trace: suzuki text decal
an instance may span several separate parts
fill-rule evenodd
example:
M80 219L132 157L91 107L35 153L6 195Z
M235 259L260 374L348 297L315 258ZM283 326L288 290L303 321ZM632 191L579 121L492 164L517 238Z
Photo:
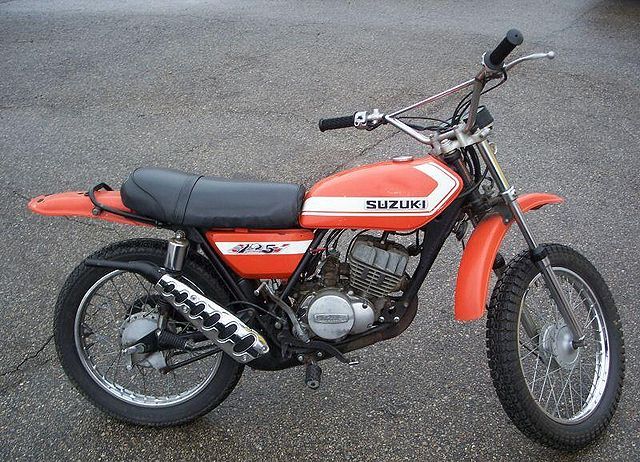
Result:
M442 206L458 191L459 183L457 178L435 162L428 162L413 167L436 182L436 187L425 197L341 197L313 196L306 199L303 206L302 216L313 216L430 216L438 212Z

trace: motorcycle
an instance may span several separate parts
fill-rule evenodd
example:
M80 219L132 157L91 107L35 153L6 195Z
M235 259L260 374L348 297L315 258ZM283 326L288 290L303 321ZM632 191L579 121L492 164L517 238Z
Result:
M349 365L357 361L348 353L402 334L413 321L418 308L418 292L446 239L452 234L465 245L457 276L454 306L455 320L472 321L487 315L487 354L494 386L504 410L521 431L536 442L562 450L576 450L594 441L608 426L620 397L624 374L624 348L622 328L614 300L602 276L584 256L565 245L539 243L527 224L526 213L564 200L555 194L533 193L518 196L498 164L495 145L489 141L494 122L488 108L480 103L481 95L504 83L510 70L526 61L555 57L553 52L531 54L505 64L506 57L523 41L522 34L513 28L494 50L483 55L481 68L472 79L395 112L361 111L351 115L319 120L320 131L348 128L372 130L388 124L429 148L424 158L403 155L329 176L308 189L296 184L232 181L160 168L137 168L117 191L102 183L90 189L35 197L27 207L40 215L86 217L129 225L158 227L174 232L169 240L135 239L111 244L88 257L74 269L61 290L55 309L54 334L59 359L70 381L97 407L122 421L151 426L179 425L198 418L219 405L235 387L246 365L257 370L277 370L304 365L306 385L314 390L321 385L321 361L332 358ZM466 89L466 93L448 120L402 115ZM515 222L528 247L507 263L499 250L506 233ZM492 271L498 278L487 301Z

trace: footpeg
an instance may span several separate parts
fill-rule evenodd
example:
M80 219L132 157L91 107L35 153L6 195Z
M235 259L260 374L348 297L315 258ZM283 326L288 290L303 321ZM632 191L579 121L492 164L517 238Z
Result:
M257 332L249 327L237 317L213 301L207 298L183 283L168 275L164 275L156 284L156 288L167 301L207 338L215 342L217 346L235 360L241 363L246 363L255 359L269 351L269 347L265 339Z
M309 363L306 368L305 383L308 388L315 390L320 387L321 381L322 369L315 363Z

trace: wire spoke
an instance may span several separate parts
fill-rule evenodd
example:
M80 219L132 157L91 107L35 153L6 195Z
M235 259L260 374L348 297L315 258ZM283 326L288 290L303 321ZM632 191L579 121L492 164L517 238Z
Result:
M584 325L586 337L585 346L579 348L577 352L567 345L567 327L540 274L536 275L524 292L520 310L528 310L531 319L537 321L538 335L529 341L526 337L523 322L518 322L518 347L520 364L532 397L541 409L554 419L563 422L570 422L582 418L596 408L601 398L608 374L607 333L601 308L591 289L580 276L568 269L554 267L554 271L561 283L561 287L567 296L568 304L577 317L579 323Z
M562 387L559 399L562 399L566 390L567 386L570 382L571 376L575 367L575 364L577 363L574 362L573 366L570 371L563 387ZM556 408L558 407L558 403L556 400Z
M151 298L151 291L150 293L151 284L149 281L148 285L149 283L149 287L146 286L140 278L140 276L139 275L135 273L131 273L135 278L143 289L144 290L145 290L149 298L150 296Z
M146 377L146 373L144 372L144 368L140 366L136 366L138 370L138 371L142 377L143 386L143 390L144 394L147 394L147 388Z
M536 380L537 373L539 364L541 359L539 355L537 355L536 364L535 362L534 370L533 379L529 387L532 393L534 391L534 387L533 386Z
M552 397L553 397L556 404L556 409L558 404L558 400L555 394L555 388L556 382L555 377L555 373L559 371L561 369L557 369L553 371L553 372L550 376L550 380L549 395L547 398L545 406L548 409L551 398Z
M543 381L541 390L540 395L538 401L541 401L542 399L543 394L545 385L548 377L549 376L549 372L551 365L551 361L548 361L548 363L544 378L544 381Z
M599 316L595 315L584 325L584 328L586 328L591 325L592 322L597 319L597 317Z
M538 356L539 345L532 349L528 347L528 346L521 342L520 345L529 352L522 357L521 356L521 360L523 360L532 354L536 354L534 355Z
M119 299L122 304L125 311L125 312L129 311L127 309L129 305L125 302L119 290L112 279L110 281L111 284L114 288Z
M96 296L104 298L115 303L121 303L121 301L105 295L100 293L94 293L93 296Z
M221 355L208 355L181 367L180 371L163 374L158 371L163 361L151 356L159 353L136 353L128 356L122 353L122 336L127 332L127 344L148 334L149 320L159 320L160 316L152 289L152 284L148 284L136 274L115 270L101 278L88 290L78 311L79 321L77 329L81 340L77 350L84 359L83 364L89 375L109 393L124 402L151 407L173 405L188 399L203 390L216 374L221 360ZM194 331L190 323L168 316L166 327L175 333ZM166 352L164 360L168 365L174 352ZM157 328L154 321L153 329Z

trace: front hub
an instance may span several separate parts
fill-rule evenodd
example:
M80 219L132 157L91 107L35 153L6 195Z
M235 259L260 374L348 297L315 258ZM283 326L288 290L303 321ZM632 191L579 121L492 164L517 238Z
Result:
M571 369L577 358L580 350L573 348L573 338L569 328L565 325L551 324L545 328L543 332L541 349L543 356L554 359L562 369Z

